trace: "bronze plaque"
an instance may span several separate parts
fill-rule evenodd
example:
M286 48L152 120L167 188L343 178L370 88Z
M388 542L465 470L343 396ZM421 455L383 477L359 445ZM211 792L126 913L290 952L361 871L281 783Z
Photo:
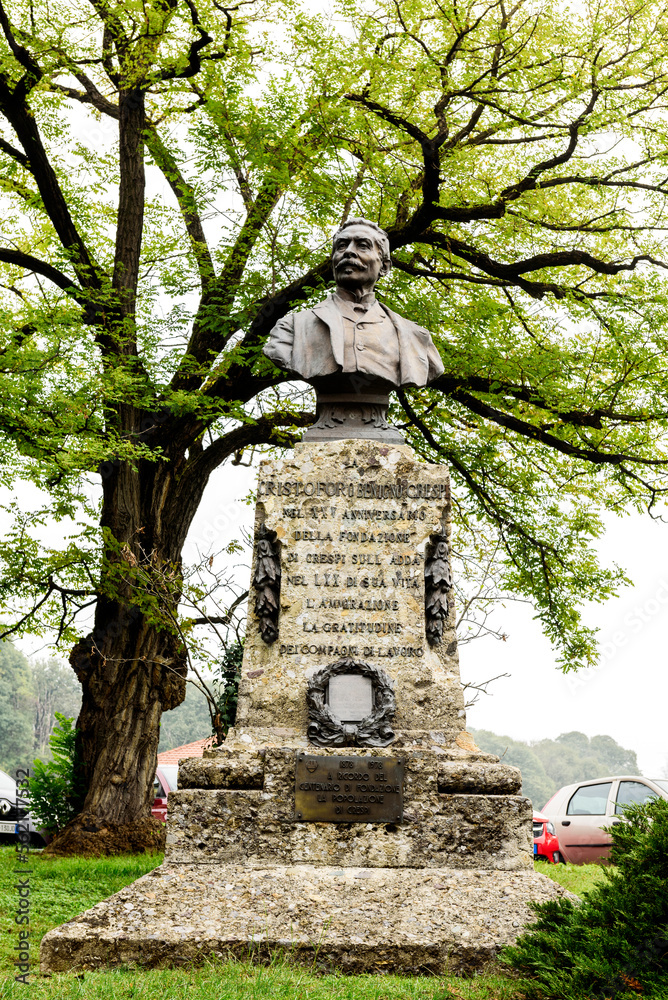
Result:
M351 755L327 756L299 753L296 760L295 779L295 820L300 821L344 823L401 823L403 814L403 794L404 760L396 758L355 756Z

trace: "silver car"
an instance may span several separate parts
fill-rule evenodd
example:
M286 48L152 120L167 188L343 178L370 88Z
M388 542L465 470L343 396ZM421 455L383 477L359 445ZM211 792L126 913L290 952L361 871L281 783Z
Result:
M21 819L24 830L27 827L32 839L41 840L28 814L28 805L25 798L21 798L17 806L17 789L16 780L5 772L0 770L0 835L5 836L9 835L13 838L16 834L17 823Z
M16 805L16 780L5 772L0 770L0 834L7 834L14 835L19 814Z
M651 779L639 776L628 776L624 775L593 779L561 788L540 811L553 822L558 837L561 851L566 861L577 864L593 863L608 860L612 840L608 828L621 820L626 806L635 803L644 803L656 798L668 799L668 779Z

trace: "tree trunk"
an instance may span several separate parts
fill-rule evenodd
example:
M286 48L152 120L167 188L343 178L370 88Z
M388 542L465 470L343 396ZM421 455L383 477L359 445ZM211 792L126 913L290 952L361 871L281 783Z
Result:
M107 545L93 632L75 645L69 660L82 685L83 703L77 723L80 764L78 777L85 792L76 805L81 811L53 841L49 848L52 853L112 853L160 847L164 840L164 825L151 817L161 713L179 705L185 697L186 655L177 635L166 629L160 630L138 606L140 599L133 589L133 571L138 569L159 588L162 580L170 581L164 597L175 614L180 594L181 549L204 485L203 481L189 503L182 497L184 455L172 454L169 461L141 462L135 471L124 463L115 463L104 480L103 526L113 540ZM110 596L109 581L116 590Z
M160 847L164 841L162 825L151 819L152 791L157 759L161 713L179 705L185 695L186 658L171 637L160 633L132 608L117 608L116 614L107 615L105 627L97 626L92 635L80 641L72 651L71 662L82 684L82 707L77 723L77 745L81 761L79 779L86 790L78 815L54 841L52 850L62 853L112 853Z

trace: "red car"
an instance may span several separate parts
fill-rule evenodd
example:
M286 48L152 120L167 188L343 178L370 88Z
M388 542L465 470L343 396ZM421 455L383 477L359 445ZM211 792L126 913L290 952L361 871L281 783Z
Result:
M179 761L191 758L201 758L204 751L210 747L212 742L211 736L158 754L157 769L153 785L154 793L154 800L152 808L152 815L156 818L166 822L167 810L167 802L169 793L177 789Z
M534 857L538 859L546 860L551 863L559 863L564 861L553 823L542 813L534 812L533 819Z
M166 822L167 810L167 802L169 792L177 788L178 765L172 764L164 764L158 766L154 782L154 802L152 808L152 816Z

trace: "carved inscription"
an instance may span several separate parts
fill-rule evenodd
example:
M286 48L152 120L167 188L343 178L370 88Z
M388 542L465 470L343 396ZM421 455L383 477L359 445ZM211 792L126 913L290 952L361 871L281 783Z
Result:
M307 655L333 657L356 656L390 658L398 656L407 657L424 657L424 647L401 646L383 647L365 646L353 644L342 644L338 645L322 643L298 643L296 644L281 644L279 648L280 655Z
M448 496L448 484L414 481L378 482L358 479L356 471L350 480L261 479L257 497L274 499L284 518L291 521L284 543L283 577L287 601L298 600L300 612L289 637L278 645L279 657L359 657L379 661L395 657L416 658L425 657L426 637L423 623L416 629L414 610L424 607L425 569L423 547L426 521L441 518ZM379 622L364 612L391 612Z
M367 823L402 823L404 762L397 758L347 756L330 756L297 754L295 774L295 820L300 821L344 823L358 822Z
M413 499L442 500L447 497L448 489L444 483L410 483L406 481L395 483L355 482L302 481L298 480L290 481L260 480L258 488L258 498L267 496L301 498L333 498L343 496L350 498L381 499Z

